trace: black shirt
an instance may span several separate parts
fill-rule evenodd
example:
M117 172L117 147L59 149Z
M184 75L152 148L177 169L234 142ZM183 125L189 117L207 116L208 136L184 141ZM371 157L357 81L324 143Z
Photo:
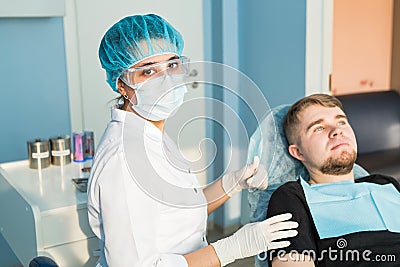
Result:
M280 214L288 212L293 214L292 220L299 222L298 236L288 239L291 243L289 247L281 249L268 251L264 256L269 262L275 257L287 254L291 258L295 256L295 252L302 254L311 256L314 260L315 266L400 266L400 233L395 233L387 231L368 231L353 233L331 238L320 239L309 209L303 189L299 181L292 181L286 183L277 189L272 195L267 212L267 218ZM367 182L379 184L385 184L392 183L400 193L400 184L393 178L381 175L372 175L356 180L356 183ZM393 214L393 216L400 216L400 214Z

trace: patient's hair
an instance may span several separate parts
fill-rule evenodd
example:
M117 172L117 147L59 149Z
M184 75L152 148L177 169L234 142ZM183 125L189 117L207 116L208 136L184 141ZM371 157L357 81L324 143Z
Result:
M330 95L324 94L314 94L301 99L292 105L288 111L284 123L284 128L285 132L289 145L296 143L299 136L297 135L298 130L298 126L300 122L299 118L299 114L308 107L314 105L319 105L325 107L338 107L344 111L342 103L335 97Z

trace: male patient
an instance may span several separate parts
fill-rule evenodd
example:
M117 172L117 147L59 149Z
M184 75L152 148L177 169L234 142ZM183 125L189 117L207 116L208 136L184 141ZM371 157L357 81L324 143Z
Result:
M310 175L310 179L288 182L277 189L273 194L269 203L267 217L287 212L293 213L293 219L299 223L298 236L290 239L291 245L283 250L271 250L266 255L274 267L279 266L400 266L400 186L393 178L376 174L355 180L352 169L357 155L356 138L344 112L342 105L338 99L330 95L316 94L299 100L289 110L285 120L284 127L289 146L289 153L304 164Z

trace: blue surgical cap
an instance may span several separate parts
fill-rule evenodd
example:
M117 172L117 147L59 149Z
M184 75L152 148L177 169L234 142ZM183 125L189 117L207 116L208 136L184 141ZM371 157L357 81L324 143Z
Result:
M181 56L184 44L182 36L174 27L165 20L159 16L154 14L148 14L146 15L137 15L125 17L116 23L106 32L101 41L99 49L99 58L102 66L106 71L107 81L113 90L117 92L117 80L124 71L140 61L151 56L172 53Z

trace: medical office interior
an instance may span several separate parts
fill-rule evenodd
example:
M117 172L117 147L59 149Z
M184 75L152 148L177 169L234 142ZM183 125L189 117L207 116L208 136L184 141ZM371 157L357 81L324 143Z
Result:
M117 95L108 88L97 55L99 42L104 31L116 21L127 15L139 13L155 13L165 17L182 32L185 40L184 54L194 61L211 61L225 64L237 69L254 81L272 108L282 104L290 104L309 94L321 92L339 96L354 114L353 121L362 129L371 129L385 139L384 134L387 129L398 129L398 140L389 144L377 143L375 147L359 144L365 165L400 179L400 0L167 0L117 0L113 1L43 0L0 0L0 74L2 87L0 91L2 121L0 163L0 267L27 266L29 260L38 255L46 255L56 259L59 266L95 266L97 241L87 222L85 193L78 190L71 180L83 175L82 169L90 166L90 162L74 162L61 166L51 165L45 168L29 168L28 141L70 136L75 132L93 131L95 147L109 119L109 109ZM198 156L198 141L206 137L213 140L219 150L212 168L199 175L199 180L207 183L224 169L228 160L235 169L243 166L247 156L246 147L231 147L229 151L225 149L229 141L220 128L206 120L188 130L192 139L182 149L190 157ZM209 227L215 235L226 235L248 221L249 210L246 193L235 197L209 217ZM232 143L246 142L257 125L246 121L247 114L240 101L222 90L208 90L201 83L198 88L199 96L212 98L227 102L239 112L248 130L248 136L238 136L232 133ZM219 117L224 124L235 123L224 120L224 115L210 105L204 105L204 113L212 117ZM236 266L253 266L252 259ZM373 130L377 115L380 129ZM371 143L366 136L358 142Z

